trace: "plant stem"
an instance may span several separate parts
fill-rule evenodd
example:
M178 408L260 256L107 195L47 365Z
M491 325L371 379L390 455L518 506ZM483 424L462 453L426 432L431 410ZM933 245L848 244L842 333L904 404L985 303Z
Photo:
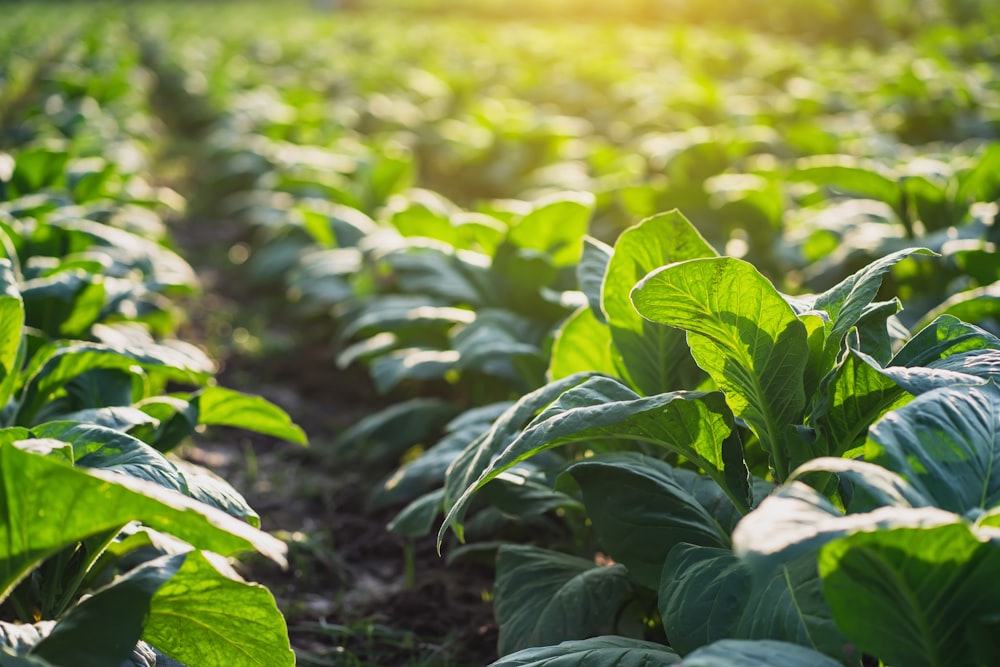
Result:
M403 544L404 568L404 590L411 591L415 589L415 558L412 540L408 540Z
M18 595L12 594L9 599L17 617L24 622L31 623L35 621L34 616L21 600Z
M55 606L54 617L60 616L69 606L79 589L84 579L104 551L119 533L120 529L100 534L92 537L82 543L81 548L86 549L88 554L86 560L78 567L71 580L63 591L61 596Z

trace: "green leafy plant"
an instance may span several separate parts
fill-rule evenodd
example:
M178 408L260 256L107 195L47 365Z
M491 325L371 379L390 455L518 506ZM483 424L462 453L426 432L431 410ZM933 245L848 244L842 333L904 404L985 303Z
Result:
M833 555L847 546L819 549L823 542L891 539L896 520L879 507L928 507L929 519L899 517L908 530L930 530L941 522L980 522L980 517L943 519L949 512L990 511L989 478L955 483L941 467L940 460L966 460L968 470L989 470L993 410L985 403L974 413L984 415L983 426L959 426L957 396L971 393L989 402L1000 341L985 331L944 316L916 334L892 338L898 302L874 302L882 275L902 258L923 251L907 250L885 257L821 295L785 298L747 262L712 255L683 217L674 213L647 220L620 239L607 262L601 294L590 293L602 311L578 314L563 327L565 337L583 322L611 348L593 357L611 365L567 375L522 398L449 467L443 499L447 515L438 540L450 527L462 536L463 518L475 494L553 447L564 446L564 457L546 459L549 479L559 479L564 492L578 493L601 549L616 564L613 568L543 550L532 556L554 570L558 589L539 588L540 580L518 577L519 561L502 548L498 557L497 593L502 654L523 648L504 638L530 636L529 645L553 644L607 631L642 639L648 624L624 622L620 610L652 593L658 620L673 649L693 660L700 650L731 651L732 664L757 664L723 640L781 641L804 645L844 664L857 664L865 651L887 660L914 660L903 634L870 633L877 611L865 622L845 621L847 597L891 605L874 579L853 580L849 595ZM647 394L617 373L649 351L615 339L613 308L616 288L626 291L646 326L668 325L683 341L694 363L707 375L698 388ZM643 266L637 286L616 287L614 266L644 262L627 238L653 233L663 247L656 266ZM979 636L970 636L959 652L945 657L937 648L921 664L980 664L991 651ZM942 488L970 488L970 500L960 507L922 496L911 486L917 478L931 479ZM920 456L918 443L943 442L964 452L958 457L932 450ZM830 531L816 527L820 509L831 514ZM781 498L806 503L802 510L779 509ZM569 370L557 345L551 367ZM810 652L788 664L814 664L820 658ZM991 550L967 552L971 568ZM960 428L969 435L943 435L939 428ZM510 660L527 660L534 648L510 655ZM566 647L567 664L585 664ZM908 616L909 627L928 627ZM806 495L801 479L814 480ZM572 603L549 604L565 595ZM509 610L498 601L517 600ZM897 450L902 441L916 449ZM804 507L818 508L808 519Z
M177 323L170 297L196 290L192 267L165 246L162 222L133 198L109 199L105 186L116 170L105 166L89 175L66 167L71 153L36 149L16 153L4 194L17 196L2 203L0 280L0 501L5 517L0 524L0 664L59 665L154 664L165 655L188 664L293 664L284 621L267 589L242 580L227 558L252 550L283 565L285 545L259 529L259 516L230 484L206 471L167 453L204 425L238 426L303 444L306 436L281 409L265 400L212 385L214 363L195 346L167 338ZM79 202L83 186L98 198L88 210L80 209L58 191L69 186Z

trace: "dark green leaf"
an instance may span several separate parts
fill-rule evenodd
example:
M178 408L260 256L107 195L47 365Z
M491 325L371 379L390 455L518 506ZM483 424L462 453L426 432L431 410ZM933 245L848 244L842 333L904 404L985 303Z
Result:
M340 434L335 443L337 449L357 450L369 461L397 458L412 446L433 438L458 411L452 403L439 399L419 398L395 404L359 421L353 426Z
M445 486L446 491L444 507L447 514L446 520L439 531L438 540L439 549L446 531L451 527L462 540L463 534L462 521L471 495L488 480L483 479L491 468L491 462L513 442L536 413L548 405L565 391L583 382L593 374L580 373L550 383L524 396L508 409L495 421L490 429L468 446L449 469Z
M0 406L6 405L14 390L18 377L22 360L22 337L25 318L24 305L17 288L17 279L9 259L0 259Z
M229 515L247 522L256 528L260 528L260 522L259 515L250 506L245 499L229 482L206 469L183 460L177 459L172 461L186 488L186 495L224 512Z
M58 389L87 371L95 369L115 369L133 373L136 366L163 374L166 378L193 384L204 384L211 378L214 368L204 355L193 348L164 344L153 344L140 347L122 347L103 344L81 342L53 348L45 354L40 353L40 361L34 362L27 372L28 378L18 413L19 423L29 423L47 399Z
M927 322L945 314L968 322L976 323L1000 318L1000 281L989 285L968 290L953 295L922 318L921 322Z
M838 538L857 532L901 528L916 528L931 527L954 522L957 515L932 507L886 506L864 513L846 515L821 494L802 482L794 481L780 488L738 524L733 534L734 551L756 572L767 573L803 554L815 553L824 545Z
M891 366L924 366L951 355L974 350L991 349L1000 349L1000 339L979 327L963 322L950 315L941 315L921 330L894 356Z
M159 452L143 442L129 435L102 426L69 422L51 422L33 428L32 432L36 437L59 440L73 445L75 464L80 467L106 470L148 481L188 496L188 490L184 478L174 465Z
M183 555L159 558L136 568L79 603L61 618L52 631L32 652L57 665L78 665L82 667L103 667L122 664L131 656L142 634L152 597L162 584L177 573L187 556Z
M965 386L947 387L923 394L907 405L886 415L869 430L866 459L898 473L938 507L962 514L978 509L990 509L1000 503L1000 391L994 383L984 386Z
M781 640L808 647L814 650L844 659L844 640L834 624L832 615L826 604L813 554L809 554L784 564L765 576L755 577L752 571L729 550L680 544L672 550L664 564L660 586L659 604L664 627L673 646L683 654L723 639Z
M445 489L441 488L423 494L410 503L394 517L387 527L389 531L405 537L416 538L428 535L432 530L435 518L441 513Z
M841 663L811 649L787 642L766 640L723 640L704 647L685 657L682 664L686 667L837 667Z
M680 656L667 647L651 642L615 636L607 636L581 640L567 641L555 646L526 649L504 657L493 663L489 667L665 667L680 663Z
M458 351L414 347L394 350L371 361L370 372L377 390L381 393L388 392L404 381L411 380L425 381L440 380L455 370L460 359L460 355Z
M496 618L500 629L498 651L502 656L531 646L543 646L567 640L612 633L619 608L633 589L623 566L600 567L590 561L569 555L527 546L505 544L500 547L497 556L497 575L494 589Z
M827 368L832 367L846 333L860 321L865 310L874 300L881 285L883 275L903 259L916 254L934 254L929 250L921 248L908 248L890 254L875 261L816 298L815 307L828 313L832 322L832 327L827 339L825 352Z
M587 511L603 548L615 561L624 564L635 579L644 586L655 590L659 585L663 564L672 547L680 543L718 547L729 546L729 537L726 531L697 499L675 481L672 466L651 457L636 456L630 459L612 457L608 460L589 460L574 464L566 470L580 485Z

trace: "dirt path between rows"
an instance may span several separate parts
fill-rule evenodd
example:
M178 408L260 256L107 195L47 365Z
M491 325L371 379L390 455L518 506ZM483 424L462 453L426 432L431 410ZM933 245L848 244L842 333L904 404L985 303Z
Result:
M244 235L237 223L202 218L178 220L172 227L179 252L192 264L201 279L202 294L186 303L187 319L180 336L205 347L220 364L219 384L265 397L283 407L307 432L311 445L305 448L231 429L217 429L200 438L185 455L213 469L234 484L261 515L262 526L290 543L290 569L284 572L263 561L248 564L247 578L267 584L287 618L292 644L302 665L410 666L477 667L495 661L496 629L487 595L493 583L490 568L471 564L448 565L436 555L433 538L408 543L384 529L394 510L371 513L364 506L368 493L390 470L369 470L334 450L333 442L342 430L384 405L362 370L336 368L329 332L306 332L284 312L280 299L247 290L240 268L229 261L229 248Z

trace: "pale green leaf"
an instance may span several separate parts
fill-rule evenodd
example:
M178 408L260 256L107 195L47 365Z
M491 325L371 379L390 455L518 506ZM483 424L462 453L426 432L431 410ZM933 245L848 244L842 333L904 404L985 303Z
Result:
M290 648L285 623L270 592L261 585L242 582L231 571L227 572L203 554L197 551L189 553L177 573L163 584L153 597L142 638L171 657L185 664L203 667L289 667L295 664L295 657Z
M10 445L0 445L0 509L7 520L0 524L0 598L6 597L17 582L43 559L60 549L93 535L116 530L136 519L153 528L169 533L194 545L227 555L254 549L283 564L285 548L281 542L243 522L201 503L153 484L126 476L74 468Z
M689 260L658 269L643 279L632 292L633 301L641 314L650 320L685 329L694 358L724 392L727 402L735 415L744 419L773 458L780 478L787 474L789 454L799 448L789 428L801 423L806 402L803 380L810 354L805 327L785 300L752 265L732 257Z
M688 355L684 334L668 326L645 319L634 308L628 295L636 283L654 269L679 261L716 256L716 252L683 215L675 210L646 219L622 233L617 242L606 272L602 289L602 305L609 324L622 375L640 394L651 395L674 390L692 388L697 375L692 373L685 360Z
M1000 570L1000 545L975 533L955 516L952 521L936 526L889 528L875 532L861 532L836 540L822 548L818 559L826 596L839 627L858 648L889 664L917 667L955 667L995 664L1000 657L995 624L983 621L1000 613L1000 581L995 573Z
M591 307L583 307L570 316L557 331L553 345L548 370L549 380L557 380L579 372L596 371L614 375L616 371L612 351L611 329L600 321Z

